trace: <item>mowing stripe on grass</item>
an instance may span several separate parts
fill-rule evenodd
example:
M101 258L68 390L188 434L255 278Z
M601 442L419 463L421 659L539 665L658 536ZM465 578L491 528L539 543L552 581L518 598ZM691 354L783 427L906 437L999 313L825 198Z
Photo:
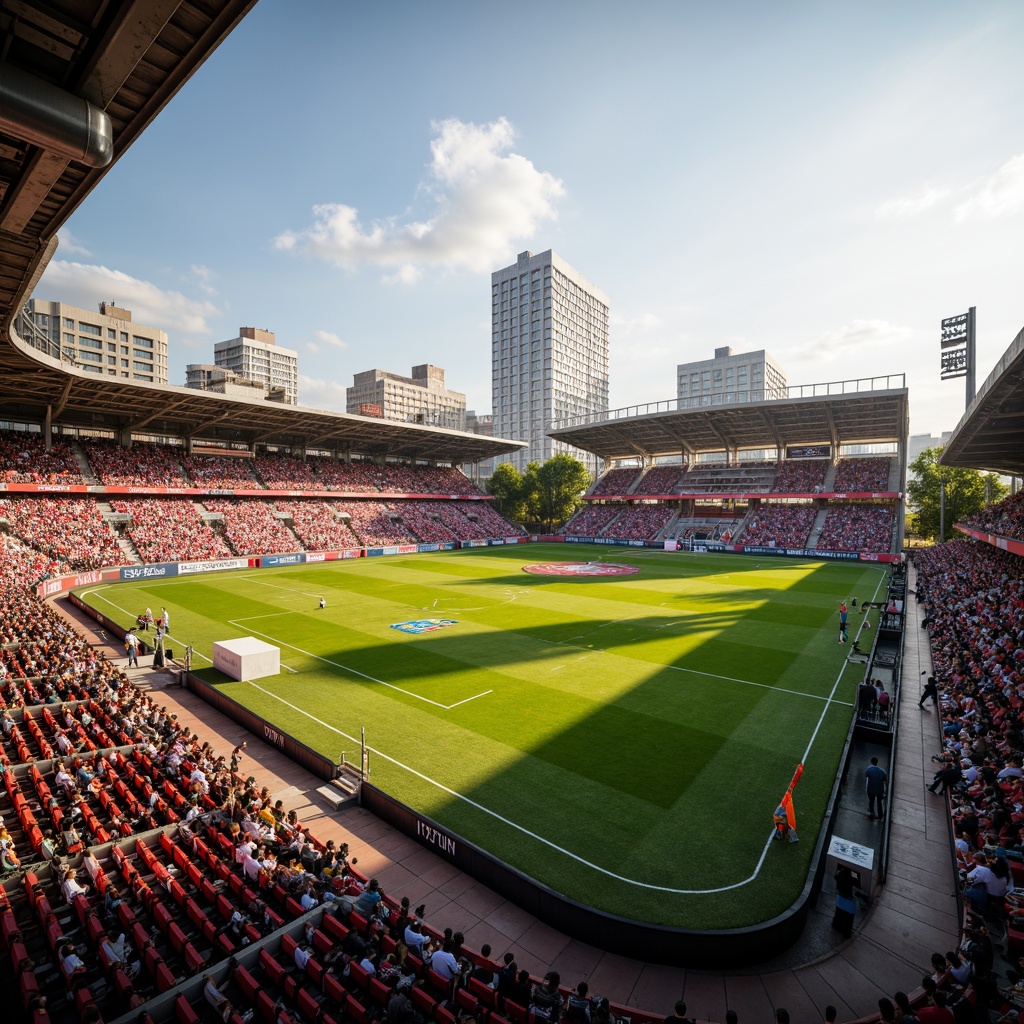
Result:
M447 786L390 756L377 748L368 747L373 753L451 796L464 802L553 850L566 856L582 865L618 881L645 889L680 895L709 895L729 891L744 886L755 879L760 871L771 842L771 832L753 873L743 881L712 889L682 889L648 883L621 875L601 867L558 845ZM327 723L280 696L250 680L250 685L325 728L348 740L358 743L359 739Z
M272 641L306 656L367 680L405 694L444 710L449 710L492 693L493 688L450 705L440 703L374 677L355 669L337 662L312 653L296 646L280 640L270 634L264 633L258 630L250 630ZM244 628L241 623L248 620L227 620L233 625ZM302 614L288 612L278 614Z
M663 665L664 669L693 674L749 686L764 688L777 692L853 707L852 702L845 702L821 695L798 691L767 684L674 665ZM530 637L534 641L562 647L569 647L585 653L609 653L615 656L629 657L625 655L620 655L615 651L607 651L600 649L585 648L565 641L553 641L537 637Z

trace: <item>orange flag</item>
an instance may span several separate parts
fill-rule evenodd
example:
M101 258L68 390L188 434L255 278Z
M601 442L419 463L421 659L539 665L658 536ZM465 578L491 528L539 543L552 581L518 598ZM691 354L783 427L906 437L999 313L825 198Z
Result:
M782 806L786 809L787 818L790 828L796 831L796 823L795 812L791 792L787 791L781 802Z

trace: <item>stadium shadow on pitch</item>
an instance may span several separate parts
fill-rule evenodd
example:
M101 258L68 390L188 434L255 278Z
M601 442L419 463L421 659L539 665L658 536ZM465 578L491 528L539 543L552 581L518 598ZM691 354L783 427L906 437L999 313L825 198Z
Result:
M524 762L500 770L518 775L532 758L630 797L667 809L675 805L758 705L773 696L770 678L783 676L800 656L809 635L804 635L798 651L764 646L779 630L767 623L760 639L753 634L749 620L715 612L691 615L671 637L665 635L666 616L647 616L625 622L591 619L461 635L454 628L384 644L365 644L315 652L324 673L376 691L377 696L441 719L522 753ZM323 701L312 695L308 674L280 678L297 684L287 697L322 717ZM258 712L273 721L273 700L248 692L244 702L262 706ZM674 657L668 654L686 634L694 634L696 647ZM615 754L628 745L640 753L631 757L628 772ZM603 678L617 678L613 697L601 683ZM212 683L224 681L206 669L196 674ZM745 681L756 670L758 686ZM605 655L629 657L628 665ZM632 672L636 681L621 684Z

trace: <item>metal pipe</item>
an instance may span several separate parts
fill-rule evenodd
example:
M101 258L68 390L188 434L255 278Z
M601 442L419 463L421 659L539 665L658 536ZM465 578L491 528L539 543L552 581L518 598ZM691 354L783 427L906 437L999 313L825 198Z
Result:
M16 137L48 151L95 168L107 166L113 158L113 129L108 115L92 104L9 64L0 62L0 129Z

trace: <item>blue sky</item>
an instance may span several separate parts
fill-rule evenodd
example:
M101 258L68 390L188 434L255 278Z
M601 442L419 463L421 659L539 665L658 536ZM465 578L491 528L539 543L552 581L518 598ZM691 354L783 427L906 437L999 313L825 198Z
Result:
M131 307L137 320L169 331L171 383L183 384L185 363L212 361L212 346L244 325L266 328L300 354L300 402L341 410L353 373L377 366L403 374L420 361L442 366L473 409L490 410L490 273L523 251L553 248L611 298L611 406L674 397L676 363L710 357L715 346L770 350L794 385L904 372L911 391L911 431L936 433L954 426L963 410L964 381L939 382L939 319L978 307L978 385L1024 323L1024 61L1024 7L1018 3L716 3L568 0L502 5L461 0L261 0L72 216L35 295L93 307L103 299Z

